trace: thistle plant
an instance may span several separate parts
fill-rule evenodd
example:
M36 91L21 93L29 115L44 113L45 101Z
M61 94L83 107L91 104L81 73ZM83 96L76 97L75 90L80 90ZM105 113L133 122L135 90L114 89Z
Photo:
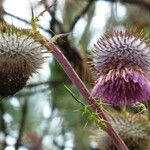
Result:
M44 61L43 53L45 49L41 43L39 41L39 36L28 30L16 28L17 27L6 25L5 23L1 23L0 26L0 97L2 98L13 95L25 86L27 81L32 75L32 74L37 72L37 69L39 69L43 63Z
M47 51L51 52L60 64L72 82L77 88L83 96L87 103L91 111L89 112L95 117L94 121L99 123L101 122L105 124L101 126L103 126L118 150L128 150L127 146L124 143L120 137L115 131L112 127L104 113L90 93L75 71L71 65L54 42L55 37L49 40L41 36L37 29L35 21L33 24L34 26L33 31L26 30L8 26L4 24L1 25L0 30L0 39L1 37L0 45L1 55L0 79L1 88L0 89L0 96L5 97L11 95L13 95L22 88L24 87L27 81L32 74L36 72L43 62L44 61L43 52ZM144 86L148 84L145 83L148 81L144 74L143 70L139 70L143 67L136 66L138 69L134 71L142 78L141 80L144 82ZM95 96L93 92L91 93ZM145 87L148 88L148 86ZM99 52L98 55L99 57Z
M80 92L91 109L95 115L91 115L94 116L96 116L96 123L98 118L99 119L98 123L102 122L104 123L105 121L105 125L101 125L107 130L105 130L109 135L111 138L111 139L117 148L119 150L128 150L127 146L125 144L117 133L112 127L110 123L108 121L103 111L99 106L95 100L91 97L90 93L84 84L75 71L71 65L63 54L54 42L51 41L44 38L43 41L44 44L47 49L51 52L62 67L72 82ZM94 120L95 122L95 119Z
M149 150L150 148L150 142L149 144L150 138L150 125L148 119L148 117L144 114L133 114L126 112L119 113L112 111L114 112L109 113L108 117L112 125L117 131L125 142L130 150ZM95 128L93 131L93 138L97 141L98 147L99 150L116 150L116 148L112 142L111 141L110 137L102 130L98 129L95 132Z
M91 96L97 98L102 98L104 102L114 105L118 106L123 105L127 105L148 100L150 100L150 83L149 79L150 63L150 48L148 39L141 34L139 34L135 31L128 30L130 31L120 32L107 33L100 38L94 46L93 54L93 63L96 70L97 76L96 83L91 93Z
M65 35L57 35L50 39L47 39L40 34L36 23L46 10L45 10L38 15L32 18L31 24L32 30L21 29L1 23L0 26L0 97L2 98L13 95L24 87L31 76L40 68L44 61L43 53L48 52L52 53L55 58L59 63L70 79L82 95L86 102L85 103L76 99L81 105L85 113L87 113L90 119L96 123L100 129L94 128L95 135L101 150L128 150L128 146L130 150L146 150L150 149L149 140L150 127L148 117L144 115L140 116L141 115L125 114L121 114L112 112L106 115L103 110L105 109L97 103L97 99L102 99L105 106L105 102L117 106L122 106L150 100L150 82L149 78L150 64L150 47L148 39L141 34L138 34L137 31L131 31L107 33L99 39L95 45L92 53L94 66L96 70L96 82L91 93L86 87L64 55L56 43L57 38ZM69 91L75 99L76 97ZM50 9L54 4L49 7Z
M116 32L111 34L107 34L98 41L93 52L93 62L97 72L97 81L91 93L90 93L86 87L63 54L55 43L55 39L59 38L60 36L56 36L52 39L49 40L39 34L39 31L37 31L37 27L32 29L34 31L29 30L21 29L3 24L1 24L0 29L0 39L1 37L0 46L0 56L1 60L0 67L0 96L3 98L10 95L13 95L26 85L27 80L39 69L44 61L43 53L47 52L51 52L60 64L72 82L82 94L88 105L88 107L84 106L89 114L93 119L101 128L107 132L115 146L119 150L128 150L127 146L124 143L113 127L117 128L116 127L113 121L108 116L106 117L102 109L97 103L95 98L104 98L104 101L114 105L122 105L131 104L137 102L141 102L146 100L150 98L150 82L147 74L150 68L149 61L150 55L149 50L150 50L148 42L140 35L133 32ZM115 120L115 122L122 130L122 124L117 124ZM122 131L118 130L118 131L122 136ZM128 127L125 125L123 131ZM127 120L130 126L130 121ZM124 136L126 133L124 131Z

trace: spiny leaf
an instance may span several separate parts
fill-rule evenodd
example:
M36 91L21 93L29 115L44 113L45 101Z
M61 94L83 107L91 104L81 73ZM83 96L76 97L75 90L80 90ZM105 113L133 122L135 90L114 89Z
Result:
M83 106L85 106L85 104L79 100L71 90L65 85L64 86L66 89L75 100Z
M83 112L83 114L86 113L87 114L89 119L94 121L102 130L106 131L106 128L105 121L101 119L100 120L97 114L93 112L92 111L89 107L89 106L85 104L77 98L75 94L65 85L64 86L66 89L76 101L80 104L81 104Z
M32 15L31 24L33 31L38 32L39 32L38 29L38 27L37 22L38 22L40 17L43 16L44 13L49 9L55 5L55 3L54 3L51 5L46 9L41 12L36 16L34 16L34 13L32 8L31 7Z

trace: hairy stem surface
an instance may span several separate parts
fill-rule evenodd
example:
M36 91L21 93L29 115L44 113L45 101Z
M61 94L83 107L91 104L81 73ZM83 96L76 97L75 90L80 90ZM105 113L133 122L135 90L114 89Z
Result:
M86 101L87 103L91 108L99 117L99 119L103 119L106 123L107 128L107 132L111 138L113 142L118 150L128 150L127 146L125 144L118 134L117 133L112 127L110 123L108 121L104 113L96 102L90 95L90 93L75 71L71 65L63 54L60 50L53 42L46 40L46 44L45 45L49 51L53 54L55 58L59 63L62 67L72 82L77 88L80 92Z

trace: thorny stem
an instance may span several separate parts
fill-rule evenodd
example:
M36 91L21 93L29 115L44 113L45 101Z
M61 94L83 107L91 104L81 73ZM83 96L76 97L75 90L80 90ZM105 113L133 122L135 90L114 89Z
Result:
M104 113L95 101L90 95L90 93L75 71L71 65L63 54L57 46L52 42L45 39L46 41L45 45L50 52L51 52L62 67L72 82L77 88L80 92L88 104L91 108L99 117L99 119L103 119L106 122L107 132L111 138L113 142L118 150L128 150L127 146L125 144L121 138L117 133L112 127L110 123L108 121Z

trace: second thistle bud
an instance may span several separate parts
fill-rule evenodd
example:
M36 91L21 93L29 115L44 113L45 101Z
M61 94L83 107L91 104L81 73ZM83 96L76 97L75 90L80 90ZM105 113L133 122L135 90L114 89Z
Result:
M14 27L10 27L4 24L1 24L0 29L0 97L4 98L8 96L13 95L17 92L23 87L25 86L27 81L32 74L36 72L44 61L44 58L42 52L45 48L38 42L38 38L36 35L32 34L27 30L22 29L18 29Z
M148 71L150 70L150 47L148 42L142 35L129 31L125 31L127 32L122 32L106 33L103 37L99 39L95 45L93 52L93 63L96 69L97 75L97 79L96 84L93 89L91 95L97 98L103 98L105 102L109 103L113 105L125 105L145 101L150 99L150 83L148 75Z

